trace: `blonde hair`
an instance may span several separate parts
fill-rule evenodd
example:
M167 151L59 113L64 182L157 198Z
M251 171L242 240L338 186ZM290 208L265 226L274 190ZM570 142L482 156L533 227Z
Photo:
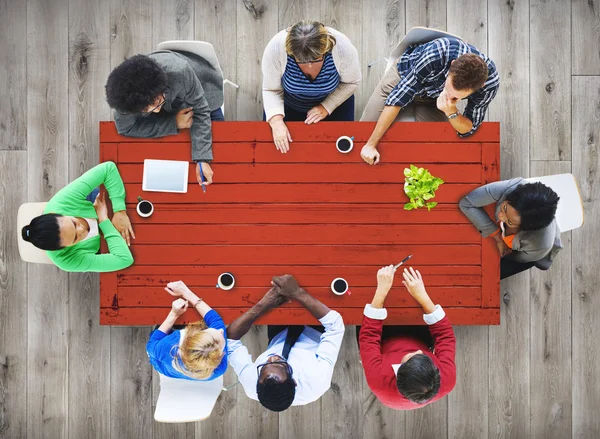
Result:
M176 348L176 352L171 354L173 358L173 365L174 369L187 376L196 379L206 379L210 377L221 362L224 354L220 349L219 342L220 340L214 337L207 329L206 323L203 321L187 325L184 339L180 346L173 346L172 352Z
M307 62L314 61L321 58L325 54L331 51L336 43L336 38L329 34L323 23L305 20L297 23L291 27L286 38L285 47L287 54L296 58L298 62Z

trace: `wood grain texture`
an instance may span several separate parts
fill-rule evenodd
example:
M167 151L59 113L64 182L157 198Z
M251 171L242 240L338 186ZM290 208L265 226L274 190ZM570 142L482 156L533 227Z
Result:
M447 31L462 38L466 42L474 46L479 50L487 54L488 48L488 25L487 0L447 0Z
M91 3L87 2L70 2L69 10L69 181L73 180L98 163L98 132L97 119L110 119L110 111L106 103L103 84L110 71L110 37L107 33L110 20L110 4L106 2ZM110 351L110 328L98 327L99 277L94 273L74 273L69 275L69 351L68 362L74 366L69 369L69 436L75 438L98 436L106 437L110 436L110 410L97 410L99 406L110 407ZM93 399L87 395L94 395Z
M57 191L68 183L68 69L68 8L68 2L64 0L47 1L41 0L27 1L27 22L37 24L29 28L27 42L27 60L28 70L27 81L28 201L45 201L50 199ZM68 275L52 265L29 264L27 276L28 291L27 304L27 394L36 396L27 399L27 437L68 438L68 340L66 336L69 329L68 310Z
M585 221L584 226L572 232L572 338L573 342L572 355L572 386L573 420L572 437L592 437L600 431L600 419L591 408L600 406L600 394L591 383L600 381L600 373L596 366L600 360L600 355L594 347L600 336L600 327L590 323L600 308L600 296L598 288L600 281L600 274L594 262L600 259L600 248L597 244L597 238L600 233L600 201L599 197L600 183L599 141L600 137L600 77L595 77L573 78L573 135L572 144L574 153L572 167L574 175L579 184L580 193L584 203Z
M596 2L588 0L573 0L571 3L571 26L572 36L571 40L572 62L571 75L600 75L600 46L600 5Z
M530 133L530 159L535 160L571 160L571 82L569 77L571 73L571 52L570 3L557 0L531 0L530 5L530 112L531 116ZM552 51L547 50L550 41L552 45Z
M195 0L195 20L194 39L209 42L214 46L225 79L237 83L237 25L237 4L236 0ZM239 90L229 85L224 85L224 114L226 120L244 120L237 115L236 96Z
M531 433L532 437L557 438L569 437L572 429L571 356L572 337L571 327L571 232L561 233L561 238L564 248L556 257L550 270L546 271L531 268L531 347L530 366L532 371L530 384L531 404ZM571 173L571 162L535 162L531 161L531 176L538 176Z
M416 26L420 26L432 28L440 30L446 30L447 26L447 0L406 0L406 30Z
M0 50L0 91L2 89L3 103L0 107L0 150L23 150L27 148L27 108L25 104L27 100L27 66L25 53L27 52L27 1L16 2L9 0L1 0L0 5L0 39L3 43L3 50Z
M194 0L152 0L152 46L151 50L155 50L160 42L171 40L194 40L195 1Z
M169 423L153 422L153 436L160 438L169 438L194 439L195 435L196 427L195 423ZM156 370L152 369L152 414L156 409L156 405L160 392L160 376Z
M27 345L27 298L28 294L27 265L20 260L15 236L16 228L16 214L20 205L27 201L27 171L27 151L0 151L0 168L4 177L0 183L0 438L26 437L27 433L27 361L28 351L23 347Z

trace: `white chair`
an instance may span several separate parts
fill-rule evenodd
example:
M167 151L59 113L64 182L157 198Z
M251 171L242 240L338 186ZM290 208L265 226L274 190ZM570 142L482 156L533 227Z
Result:
M22 228L30 223L32 219L43 214L43 212L47 204L46 202L40 202L36 203L26 203L21 205L18 210L17 219L17 228L18 248L21 259L26 262L45 264L54 264L47 255L46 251L40 249L28 242L23 240L21 233Z
M204 41L182 40L173 40L159 43L157 47L160 50L166 50L190 52L199 56L207 61L212 67L223 75L216 53L212 44ZM229 84L237 89L240 86L227 79L224 79L223 84ZM224 104L222 110L224 114Z
M584 219L583 204L577 182L572 174L568 173L546 176L528 178L524 180L529 183L540 182L554 190L560 198L557 208L556 215L556 221L561 232L566 232L580 227L583 223Z
M154 414L155 421L165 423L177 423L194 422L204 420L210 416L223 387L223 378L222 376L210 381L194 381L183 379L172 378L159 374L160 378L160 391Z
M369 64L368 67L370 67L376 63L382 61L387 61L385 72L395 64L394 63L402 54L407 48L413 45L423 44L442 37L451 37L461 39L460 37L437 29L422 27L412 27L406 34L393 50L389 56L376 61Z

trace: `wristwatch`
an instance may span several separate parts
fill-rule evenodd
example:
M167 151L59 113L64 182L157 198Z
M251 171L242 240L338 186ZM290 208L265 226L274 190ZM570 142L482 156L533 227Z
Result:
M447 116L449 120L450 120L454 119L460 115L461 114L457 111Z

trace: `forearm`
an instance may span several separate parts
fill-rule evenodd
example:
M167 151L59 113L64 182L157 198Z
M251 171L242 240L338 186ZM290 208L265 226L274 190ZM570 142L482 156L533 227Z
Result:
M384 303L387 296L387 292L383 291L378 288L375 294L371 303L371 307L379 309L384 308Z
M178 318L178 316L176 315L171 311L163 322L158 329L162 332L166 334L170 333L175 323Z
M471 131L473 127L472 121L468 118L464 116L459 114L456 118L448 120L456 131L461 134L465 134Z
M200 315L203 318L212 308L205 302L198 297L195 293L188 289L183 295L182 297L191 304Z
M227 329L227 338L234 340L238 340L247 333L250 328L255 321L266 312L271 309L260 301L245 313L232 322Z
M376 146L389 128L394 121L401 110L401 107L395 106L385 106L378 120L375 128L367 142L368 143Z
M425 314L429 314L433 312L435 309L435 305L432 301L429 296L425 291L423 294L416 298L417 301L422 308Z
M319 320L329 313L330 309L325 305L302 289L301 293L298 295L297 299L313 316Z

